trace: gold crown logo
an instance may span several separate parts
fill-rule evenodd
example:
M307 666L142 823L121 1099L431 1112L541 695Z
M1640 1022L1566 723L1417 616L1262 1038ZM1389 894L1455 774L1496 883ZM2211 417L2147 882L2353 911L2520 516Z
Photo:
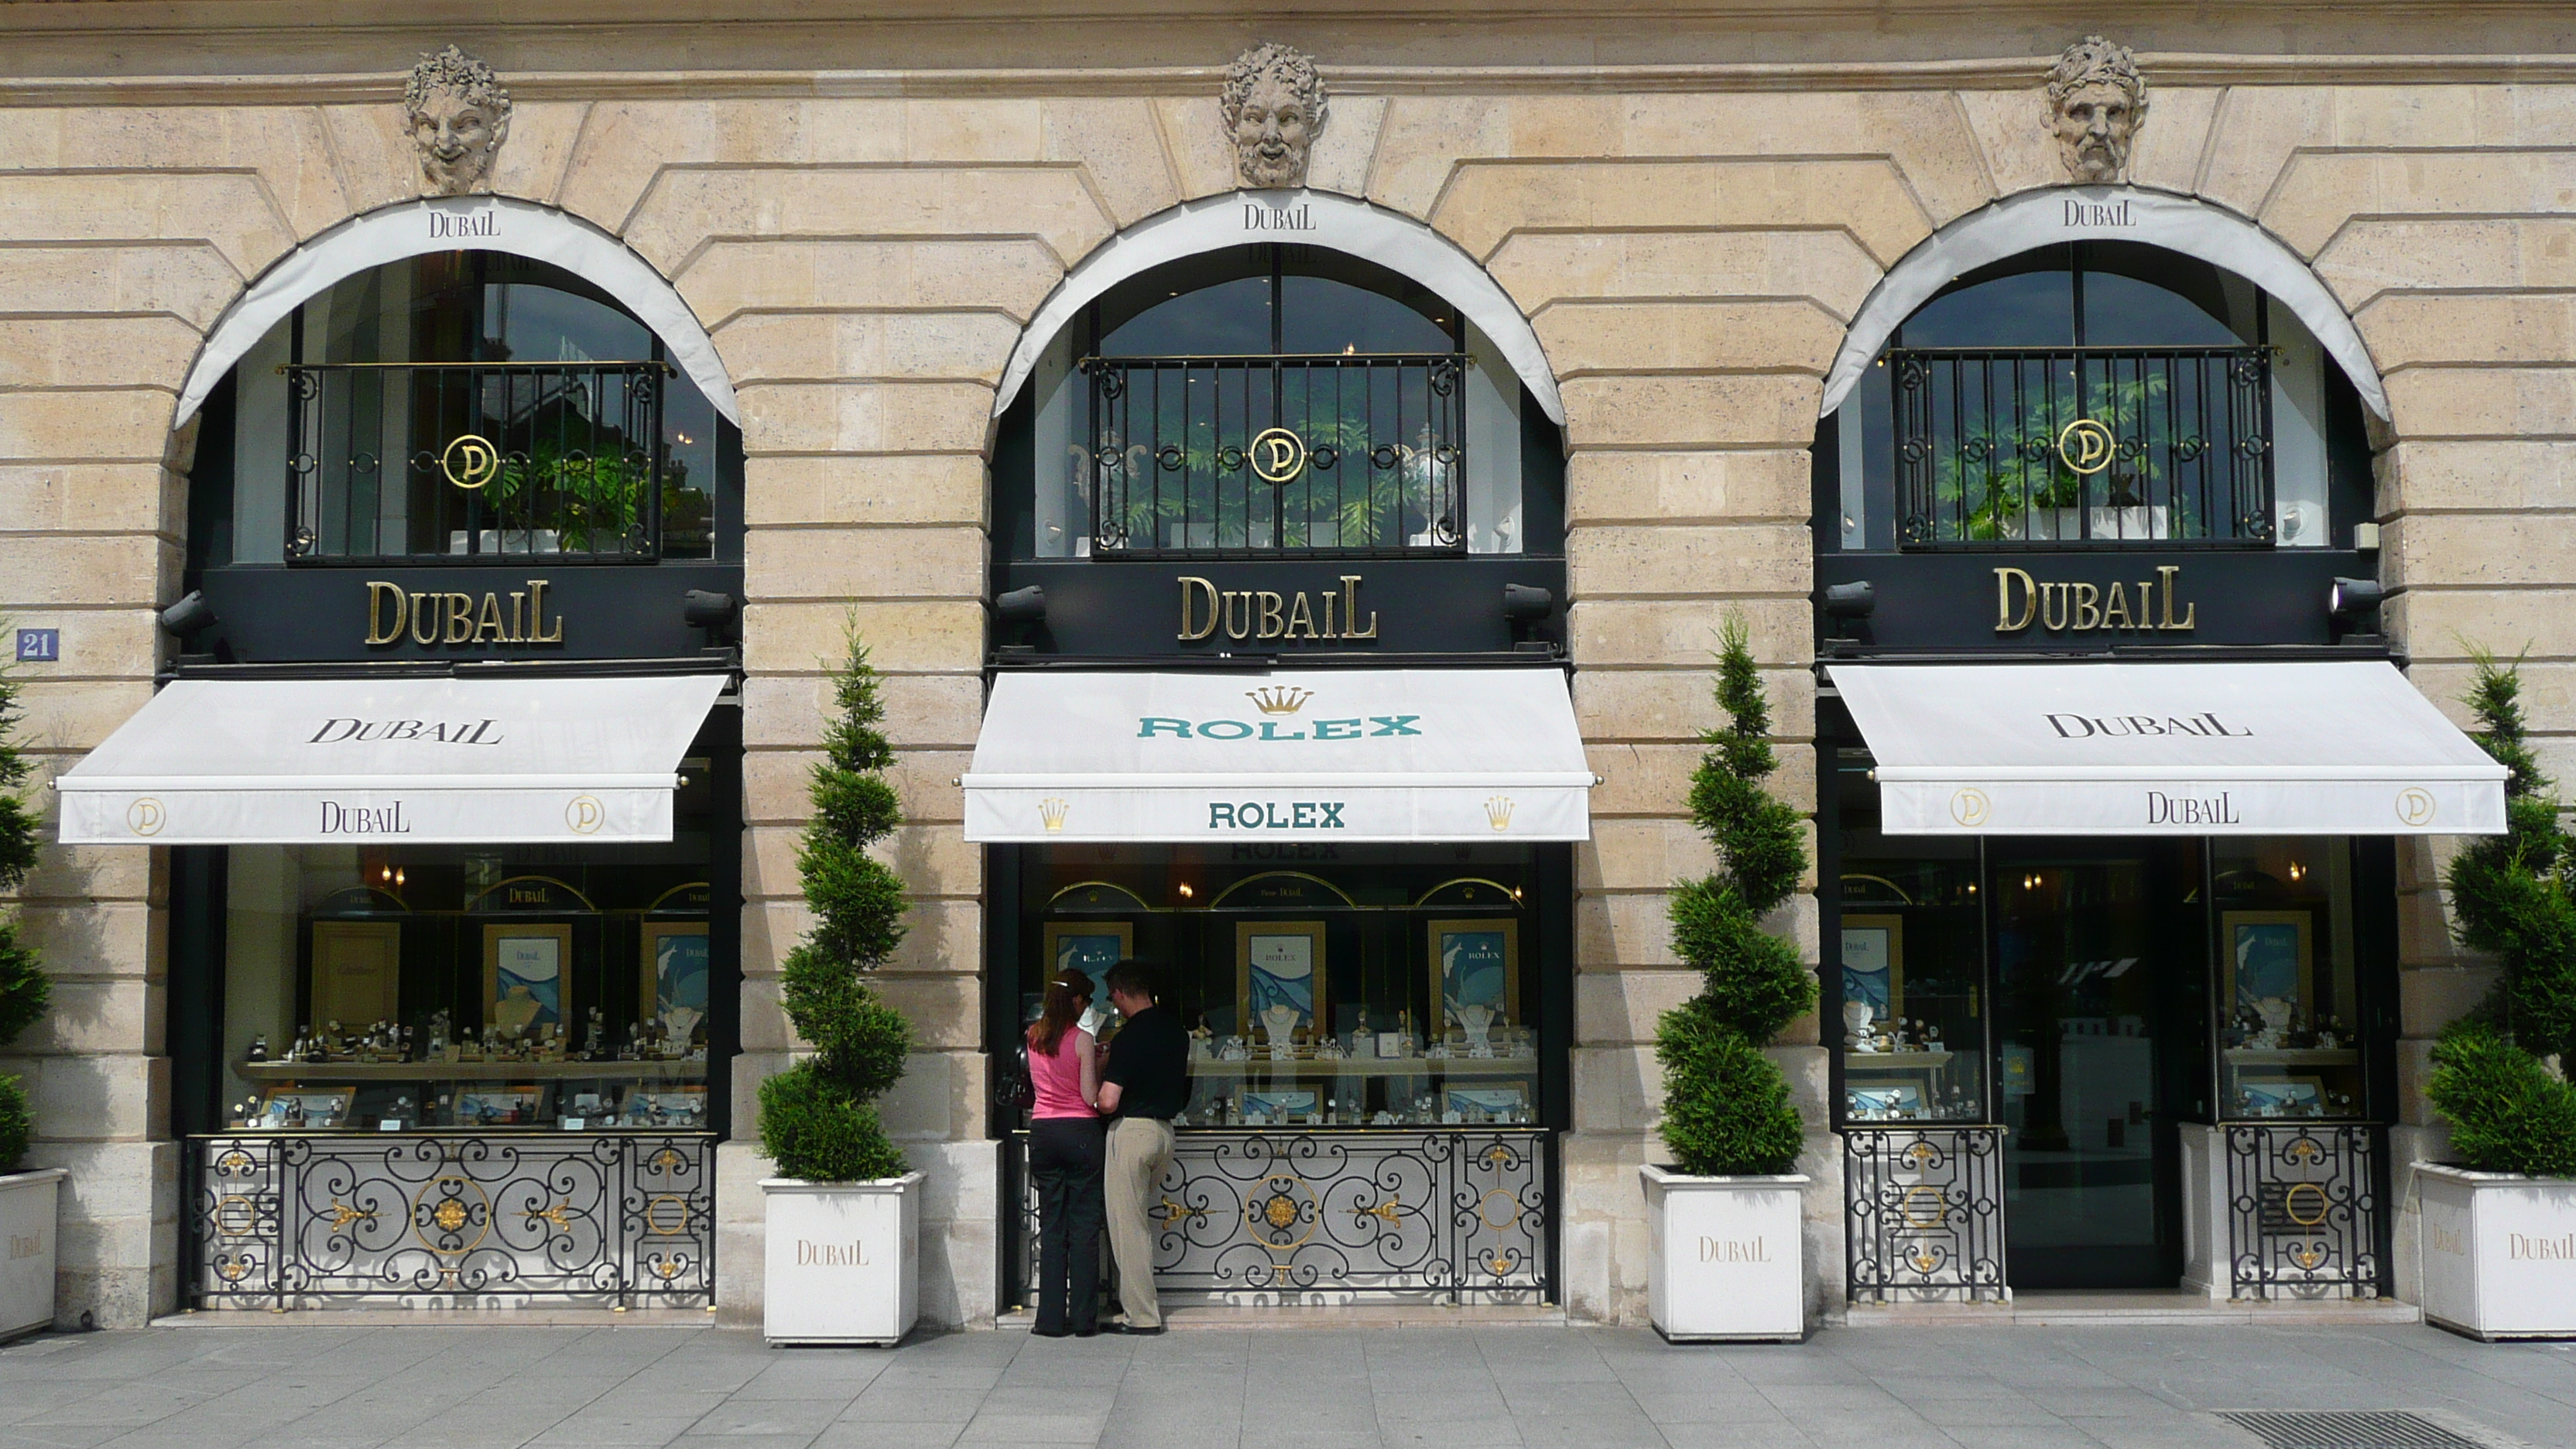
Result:
M1258 709L1265 714L1284 715L1297 713L1312 696L1310 692L1296 687L1273 686L1248 692L1246 697L1252 700Z
M1484 806L1486 815L1493 829L1500 831L1509 827L1514 809L1514 802L1508 797L1498 795L1487 800Z
M1069 803L1062 798L1048 797L1040 800L1039 811L1044 828L1049 832L1061 832L1069 813Z

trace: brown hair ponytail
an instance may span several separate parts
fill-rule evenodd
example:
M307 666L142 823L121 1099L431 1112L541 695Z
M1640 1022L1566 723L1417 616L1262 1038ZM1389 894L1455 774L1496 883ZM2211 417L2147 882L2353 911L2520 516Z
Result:
M1051 1057L1055 1055L1063 1034L1078 1022L1091 998L1094 987L1089 977L1078 971L1066 971L1051 980L1046 987L1042 1015L1028 1030L1028 1041L1032 1051Z

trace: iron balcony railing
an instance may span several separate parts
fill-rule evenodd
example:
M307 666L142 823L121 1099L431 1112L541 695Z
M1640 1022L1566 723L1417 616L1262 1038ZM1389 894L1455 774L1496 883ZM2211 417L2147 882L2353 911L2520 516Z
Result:
M660 362L288 365L286 558L301 562L524 562L533 554L568 560L626 561L658 558L663 543L663 493L670 470L663 442L662 409L668 365Z
M1253 555L1324 552L1355 555L1464 553L1465 355L1335 355L1317 356L1090 358L1081 365L1090 382L1093 551L1097 555Z
M1901 547L2266 546L2274 539L2270 350L2262 347L2235 348L1962 350L1896 349L1886 355L1891 374Z

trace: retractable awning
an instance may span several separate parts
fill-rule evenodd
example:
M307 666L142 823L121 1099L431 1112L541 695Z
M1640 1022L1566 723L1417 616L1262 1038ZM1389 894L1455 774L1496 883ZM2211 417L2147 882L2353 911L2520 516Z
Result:
M1352 842L1570 841L1588 838L1588 770L1563 673L1552 668L1155 673L1074 671L1007 673L996 682L965 786L966 839L981 842L1334 840Z
M2503 770L2384 662L2060 663L1996 665L1831 665L1828 672L1874 755L1885 833L1982 835L2491 834L2504 830Z
M720 676L175 680L58 782L63 844L527 843L669 840L678 764L726 681Z

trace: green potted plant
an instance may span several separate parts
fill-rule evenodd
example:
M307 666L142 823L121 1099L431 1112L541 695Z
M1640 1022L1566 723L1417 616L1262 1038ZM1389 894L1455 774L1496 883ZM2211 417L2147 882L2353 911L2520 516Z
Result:
M2425 1091L2434 1108L2449 1124L2456 1163L2418 1166L2423 1308L2429 1319L2482 1338L2576 1335L2576 1092L2563 1071L2576 1052L2576 897L2570 894L2576 844L2560 826L2559 801L2527 743L2517 668L2480 652L2468 701L2481 726L2473 737L2506 771L2506 833L2477 839L2456 858L2447 875L2457 937L2468 947L2493 954L2499 974L2485 1002L2441 1033Z
M33 1115L23 1079L0 1071L0 1240L9 1246L0 1260L0 1340L51 1324L54 1315L59 1183L69 1174L62 1168L21 1170L33 1137ZM38 861L38 824L20 792L31 771L17 743L18 683L0 675L0 891L15 892ZM0 1050L4 1050L46 1011L50 983L34 950L21 938L21 924L14 911L0 914Z
M1704 979L1701 993L1662 1016L1656 1044L1665 1092L1659 1132L1675 1161L1642 1166L1650 1226L1649 1306L1653 1323L1669 1339L1796 1339L1806 1330L1801 1200L1808 1178L1793 1171L1806 1135L1783 1073L1761 1050L1816 1001L1816 978L1791 944L1763 929L1762 917L1789 899L1807 866L1800 814L1768 794L1762 783L1776 770L1766 703L1741 619L1729 619L1723 628L1716 698L1730 723L1710 733L1688 797L1692 820L1718 850L1719 867L1710 877L1677 885L1669 905L1676 950Z
M912 1041L910 1025L864 979L890 957L905 935L902 880L868 851L899 825L899 802L882 774L894 755L880 728L884 713L877 677L854 633L834 691L838 717L828 726L809 790L815 814L803 837L798 865L815 925L780 967L782 1008L811 1052L759 1087L761 1141L781 1176L763 1181L767 1224L763 1330L771 1342L892 1344L905 1336L919 1316L918 1246L922 1174L912 1170L884 1129L873 1102L900 1080Z

